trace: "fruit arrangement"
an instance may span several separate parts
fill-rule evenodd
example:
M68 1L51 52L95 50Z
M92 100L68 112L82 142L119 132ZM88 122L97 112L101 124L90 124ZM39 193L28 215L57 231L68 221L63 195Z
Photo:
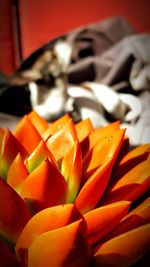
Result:
M102 128L94 129L90 120L86 119L74 124L68 114L49 124L34 111L22 117L13 132L8 129L0 128L0 195L1 199L0 208L0 267L57 267L116 266L133 266L147 254L150 249L150 198L149 194L150 184L150 144L145 144L130 150L128 138L125 133L125 129L121 129L119 121L114 122Z

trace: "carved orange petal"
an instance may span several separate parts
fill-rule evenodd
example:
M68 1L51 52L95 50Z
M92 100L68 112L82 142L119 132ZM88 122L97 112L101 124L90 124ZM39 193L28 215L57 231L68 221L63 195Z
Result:
M34 126L28 118L28 117L26 114L20 121L17 125L14 131L14 134L15 136L21 143L25 148L27 150L28 154L32 153L32 152L36 147L41 140L40 134L38 132Z
M71 119L69 119L64 127L63 127L58 131L50 137L48 139L46 143L47 146L53 155L55 159L57 162L67 155L67 154L73 146L74 145L76 140L77 140L77 137L74 125Z
M26 179L22 182L18 191L22 198L26 200L29 207L33 213L37 212L42 209L45 208L56 205L65 203L67 186L64 178L57 168L51 163L50 163L48 159L45 159L34 171L30 173Z
M2 155L0 161L0 176L5 179L7 178L7 176L8 170L11 164L19 152L20 152L22 157L24 158L27 156L27 152L20 142L16 139L14 135L7 129L5 132L4 136L3 143Z
M100 139L93 148L87 155L84 159L83 164L83 172L84 172L83 176L83 180L87 180L88 178L97 167L101 165L104 160L109 158L113 158L114 163L116 159L120 150L123 140L125 132L125 130L120 129L122 130L117 131L111 135L109 135L106 137Z
M90 245L96 242L112 229L113 229L115 225L117 225L122 218L127 214L130 204L130 202L126 201L120 201L114 203L97 208L85 214L84 217L87 224L87 230L88 240L90 244Z
M41 136L42 136L47 129L49 125L47 121L41 117L38 113L33 110L34 111L31 111L28 115L29 120L30 120Z
M78 195L75 201L75 203L77 207L81 213L85 213L93 209L97 205L103 194L105 190L109 180L112 169L112 164L113 160L111 159L107 159L109 160L105 160L104 162L94 173L87 181L83 186Z
M79 219L81 219L81 215L74 205L72 204L67 204L63 205L60 205L51 207L43 210L33 216L28 222L24 228L17 242L15 250L18 255L22 250L23 249L27 249L32 243L36 238L39 235L45 232L56 229L62 227L63 227Z
M67 182L67 199L66 201L70 203L71 201L71 204L74 200L78 192L80 185L81 181L82 167L82 155L80 145L78 141L76 141L73 147L65 157L63 158L61 167L62 173L64 176Z
M51 163L55 166L57 166L57 164L54 158L54 157L46 145L46 144L42 139L40 142L34 150L30 155L26 161L27 169L28 167L29 172L32 172L44 159L45 158L47 157Z
M150 223L143 226L141 226L116 237L112 239L101 245L96 249L96 253L94 255L94 266L98 267L99 266L103 266L107 267L112 266L118 267L123 266L131 266L134 264L145 255L148 251L150 247Z
M47 139L58 131L62 129L68 122L69 119L70 121L70 116L67 114L65 114L65 115L55 121L50 124L49 125L47 129L44 133L42 137L44 141L45 140L46 141Z
M8 171L7 179L7 183L13 187L15 189L28 175L29 174L26 167L24 163L24 161L20 153L20 151L12 163Z
M89 267L89 248L84 236L83 231L82 222L80 220L61 228L44 233L37 237L29 248L28 259L28 267L32 267L34 266L39 267L43 266L50 267L63 266L68 267L72 267L76 266L81 267Z
M121 178L118 181L108 188L106 195L103 201L103 205L104 203L106 204L111 203L116 201L125 200L134 201L150 188L150 159L148 159L137 165L132 169L128 172Z

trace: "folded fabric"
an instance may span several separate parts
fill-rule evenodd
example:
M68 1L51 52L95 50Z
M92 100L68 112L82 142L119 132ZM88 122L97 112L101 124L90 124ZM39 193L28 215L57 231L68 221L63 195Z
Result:
M13 77L7 79L3 79L0 85L0 112L17 116L21 116L35 109L38 113L49 121L53 120L62 114L68 112L76 122L81 118L90 117L95 127L100 127L118 119L121 121L121 125L127 127L127 131L132 145L136 145L150 141L149 133L150 121L149 113L150 95L150 33L141 34L136 33L132 26L122 17L114 17L106 20L91 24L74 30L59 37L40 48L24 61Z

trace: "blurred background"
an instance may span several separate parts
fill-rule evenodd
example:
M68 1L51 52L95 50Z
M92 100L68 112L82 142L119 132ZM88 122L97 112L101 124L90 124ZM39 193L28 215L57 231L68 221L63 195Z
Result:
M129 21L138 32L150 32L150 2L147 0L104 0L106 1L98 0L77 0L73 1L63 0L7 0L1 0L0 3L0 71L11 75L18 67L22 60L26 59L31 53L52 39L77 27L98 21L114 16L122 16Z
M5 113L10 115L21 116L27 113L34 108L38 113L49 121L51 121L65 112L70 112L77 115L77 119L89 117L92 121L95 127L103 126L113 121L117 120L121 120L121 126L127 128L127 133L130 137L131 144L136 145L143 143L150 142L150 36L150 1L146 0L77 0L73 1L69 0L0 0L0 81L1 85L0 90L0 122L1 126L13 121L9 117L7 122ZM42 58L38 60L38 56L48 49L50 54L55 48L54 39L61 37L66 34L65 41L72 40L73 53L68 69L66 69L68 85L65 83L66 77L61 69L58 77L49 72L48 66L53 66L52 62L45 58L45 64ZM61 53L58 59L54 58L54 62L55 68L59 68L64 60ZM32 78L40 63L41 68L38 74L42 76ZM61 79L62 86L57 95L57 82ZM124 20L111 20L111 18L121 17ZM30 74L27 81L23 77ZM75 30L82 27L81 31ZM47 53L45 53L43 57L47 57ZM49 44L53 41L53 45Z

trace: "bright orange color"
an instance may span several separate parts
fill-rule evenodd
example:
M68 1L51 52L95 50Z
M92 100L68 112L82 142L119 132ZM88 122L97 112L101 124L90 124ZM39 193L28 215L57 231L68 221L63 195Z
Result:
M134 209L127 214L120 222L111 232L106 235L104 239L105 241L110 239L121 234L138 227L147 223L150 223L150 197L149 197Z
M89 144L89 149L90 151L92 147L102 138L107 137L111 135L115 132L119 130L120 128L120 123L121 122L118 121L114 122L104 127L98 128L94 130L94 131L89 134L88 142Z
M83 163L83 180L85 180L86 181L91 174L92 176L93 171L95 171L97 167L99 167L105 159L106 160L110 158L112 158L115 163L115 161L116 159L121 147L123 140L125 132L124 130L120 130L115 132L111 135L107 135L109 136L100 139L93 147L85 157Z
M54 157L50 151L47 147L44 141L42 139L40 142L34 150L27 159L26 162L27 167L29 171L30 172L32 172L45 158L49 158L47 159L55 166L57 166L57 164L54 158Z
M133 149L129 152L127 154L121 161L119 165L121 165L125 163L125 162L129 162L129 160L137 158L142 155L145 154L150 153L150 144L144 144L142 145L141 145Z
M44 132L42 137L45 142L47 139L58 131L65 127L69 120L70 120L70 116L67 114L65 114L65 115L61 117L52 123L50 124L49 125L46 131Z
M6 179L8 171L9 168L15 157L16 157L19 151L24 159L27 155L27 153L25 149L22 145L8 129L5 132L4 137L2 149L2 154L0 160L0 177Z
M97 208L85 214L84 217L87 224L87 234L90 245L94 243L99 241L100 243L100 239L117 225L122 218L127 214L130 204L130 202L126 201L119 201L121 202L117 202L107 205Z
M29 174L25 165L22 157L20 153L20 151L12 163L8 171L7 179L7 183L15 189L28 175Z
M17 254L19 254L19 250L26 249L30 246L35 239L41 234L45 232L63 227L73 222L82 218L81 215L73 204L66 204L64 205L60 205L48 208L41 211L33 216L28 222L22 232L17 242L16 247L15 249Z
M29 174L26 178L20 185L20 187L18 191L22 198L26 200L28 206L32 211L34 213L44 208L45 208L56 205L65 203L67 186L64 178L56 167L51 164L48 159L45 159L34 171Z
M40 134L38 132L29 119L27 115L25 115L17 125L14 131L14 134L15 136L21 143L25 148L27 150L28 154L32 153L32 152L36 147L41 140Z
M134 209L126 216L125 216L124 220L125 219L133 215L139 215L149 222L150 222L150 197L149 197Z
M150 247L150 223L143 226L141 226L116 237L99 246L96 250L96 252L94 255L94 266L98 267L99 266L103 266L107 267L112 266L118 267L125 266L130 266L137 262L137 261L145 255L148 251Z
M72 120L70 119L69 119L64 127L63 127L58 131L50 137L48 139L46 143L47 146L51 152L54 156L54 157L57 162L67 155L67 154L71 148L72 148L75 143L75 142L77 139L77 137L74 125Z
M4 259L0 252L0 266L12 262L12 267L14 263L14 255L17 260L16 267L89 267L92 263L92 267L109 266L120 267L131 266L144 256L150 246L150 199L148 195L150 187L150 144L142 145L128 153L129 149L129 141L125 134L125 129L120 129L119 120L105 127L94 130L91 121L87 119L76 124L72 120L67 114L50 125L33 110L19 122L13 134L8 130L0 129L0 194L1 198L0 211L0 239L10 247L16 246L12 256L0 240L0 249L8 259Z
M83 214L95 208L96 204L97 205L101 198L105 190L109 180L111 172L112 166L112 159L107 159L109 160L105 160L104 162L94 173L86 182L81 189L75 201L75 204L81 213L83 213Z
M137 165L123 176L123 177L111 186L108 188L106 196L104 200L103 204L106 204L117 201L124 200L134 201L150 188L150 159L148 159Z
M48 122L44 119L36 112L34 110L32 111L28 114L28 118L32 123L37 130L40 135L42 136L45 131L46 131L49 126Z
M44 233L38 236L29 248L28 259L28 267L32 267L34 266L39 267L43 266L50 267L63 267L61 266L68 267L89 267L89 248L84 236L83 225L82 221L78 219L78 221L61 228Z
M94 128L90 120L91 119L86 118L88 119L82 120L75 125L75 127L78 139L81 144L87 137L88 137L90 133L94 131Z
M120 179L122 176L133 168L138 164L146 160L150 154L150 144L143 144L133 149L126 154L117 165L117 166L113 173L112 180L111 178L112 182L113 182Z
M79 190L80 185L81 181L82 169L82 154L80 146L78 141L76 141L73 147L65 157L63 158L61 166L61 171L65 178L67 182L67 195L66 202L68 203L72 203L75 199Z

